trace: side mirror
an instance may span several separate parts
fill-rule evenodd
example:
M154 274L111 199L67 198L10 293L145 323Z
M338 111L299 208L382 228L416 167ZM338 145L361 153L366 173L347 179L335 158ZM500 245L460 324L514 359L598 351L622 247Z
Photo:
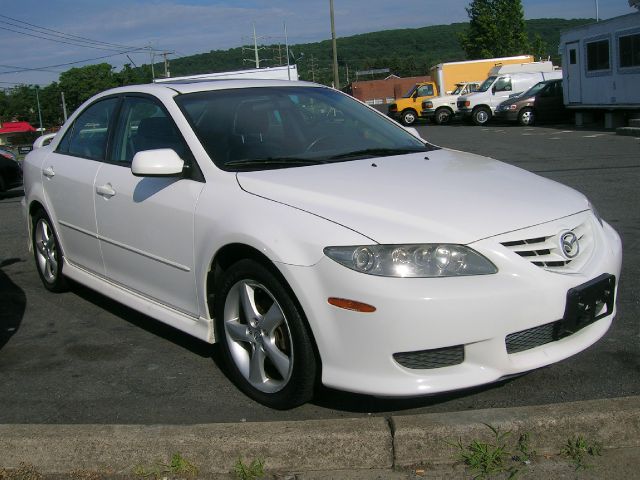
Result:
M33 149L41 148L50 144L54 137L55 137L56 133L49 133L51 134L46 134L41 136L37 138L33 145Z
M494 85L491 90L493 95L495 95L496 91L496 86Z
M134 176L145 177L173 177L182 175L184 166L184 162L173 149L156 149L137 152L132 160L131 170Z

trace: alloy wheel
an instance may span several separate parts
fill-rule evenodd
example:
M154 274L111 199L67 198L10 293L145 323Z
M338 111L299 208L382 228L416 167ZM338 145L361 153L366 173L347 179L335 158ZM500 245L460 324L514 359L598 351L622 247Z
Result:
M239 371L251 386L264 393L277 392L286 386L291 377L294 359L292 338L287 319L282 308L273 295L264 285L252 280L241 280L234 284L227 295L224 307L224 327L230 355Z

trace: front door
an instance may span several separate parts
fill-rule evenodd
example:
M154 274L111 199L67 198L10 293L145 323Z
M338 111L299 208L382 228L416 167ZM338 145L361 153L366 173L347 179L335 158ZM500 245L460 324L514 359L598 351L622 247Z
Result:
M105 157L108 129L119 99L111 97L92 104L80 114L66 133L54 152L48 155L42 166L43 183L48 212L55 226L67 260L88 270L98 273L104 273L103 264L96 232L93 183Z
M166 305L193 316L198 316L194 253L194 213L197 200L204 185L202 181L192 179L188 173L180 177L137 177L132 174L130 166L136 151L170 148L175 150L188 167L193 166L191 154L174 123L158 101L149 97L129 96L124 99L114 138L109 160L99 171L95 182L96 214L99 238L105 264L105 275L113 281Z
M566 43L567 69L566 79L567 83L568 103L581 103L581 66L580 57L579 42Z

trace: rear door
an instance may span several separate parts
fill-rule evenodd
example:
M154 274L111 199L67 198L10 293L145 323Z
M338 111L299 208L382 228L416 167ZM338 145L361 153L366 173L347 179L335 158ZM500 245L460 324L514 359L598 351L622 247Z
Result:
M69 129L55 151L49 154L42 166L43 184L48 213L55 225L66 259L71 262L88 270L98 273L103 273L104 269L98 241L95 215L93 182L105 158L109 128L114 117L119 99L115 96L94 102L80 114Z
M197 176L198 171L191 153L173 121L160 102L152 96L126 96L123 101L108 160L99 171L95 181L95 192L97 227L104 259L106 276L113 281L182 312L194 316L198 315L194 261L194 213L197 200L205 183ZM132 174L130 166L135 152L172 147L185 162L186 167L183 175L178 177L137 177Z

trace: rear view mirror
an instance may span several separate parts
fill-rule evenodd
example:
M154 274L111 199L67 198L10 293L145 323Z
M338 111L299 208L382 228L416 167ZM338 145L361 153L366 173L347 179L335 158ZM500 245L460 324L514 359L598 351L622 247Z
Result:
M136 153L132 161L131 170L134 176L147 177L153 177L164 176L173 177L182 175L184 166L184 162L173 149L156 149L141 151Z

